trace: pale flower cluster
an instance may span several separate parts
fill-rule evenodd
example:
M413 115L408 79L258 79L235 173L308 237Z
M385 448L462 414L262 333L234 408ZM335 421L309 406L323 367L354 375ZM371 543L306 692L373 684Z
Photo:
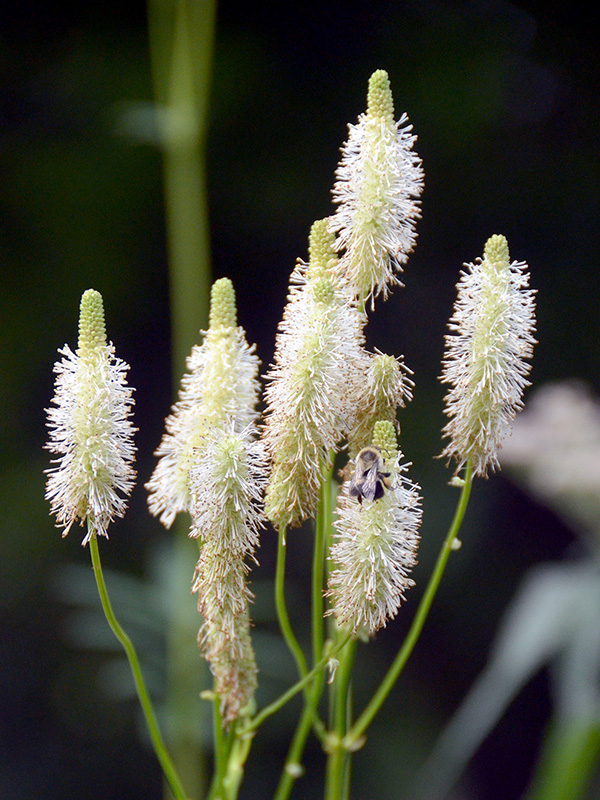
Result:
M357 409L356 418L352 429L348 435L348 449L352 459L362 448L373 442L373 432L376 421L387 420L393 423L399 434L400 426L396 418L398 408L404 408L408 402L412 400L412 391L414 384L409 375L412 373L401 358L382 353L376 350L374 354L369 354L368 366L354 401Z
M457 298L449 325L452 333L446 336L446 347L441 381L451 386L446 396L446 413L450 419L443 431L450 441L441 455L456 459L458 472L469 461L476 475L487 475L488 470L498 468L498 452L518 410L522 408L522 395L530 368L528 361L533 354L535 321L535 292L529 288L529 276L526 263L510 261L506 237L495 235L487 241L483 258L472 264L466 264L459 281Z
M187 373L183 376L178 400L165 422L166 431L156 452L159 459L152 476L146 485L149 494L148 503L151 514L159 516L162 523L169 529L179 512L190 511L191 499L189 484L189 471L201 455L205 435L212 428L234 419L236 432L243 430L257 419L256 407L259 394L258 374L259 362L254 345L248 346L243 328L236 326L235 300L229 279L221 279L214 284L211 299L211 327L205 332L203 345L194 345L187 361Z
M215 680L214 689L220 698L223 723L228 725L252 699L256 685L256 666L249 634L250 623L248 605L252 595L247 585L248 563L258 544L258 533L262 518L260 504L266 478L266 462L262 444L256 441L257 406L259 395L258 373L259 361L242 328L236 325L235 293L231 281L224 278L215 282L211 291L210 324L202 345L194 347L188 361L188 373L183 377L179 400L166 421L166 432L157 451L159 461L148 485L150 510L169 528L179 511L190 511L192 518L190 536L199 540L200 551L191 589L198 595L198 608L204 619L199 635L202 653L210 663Z

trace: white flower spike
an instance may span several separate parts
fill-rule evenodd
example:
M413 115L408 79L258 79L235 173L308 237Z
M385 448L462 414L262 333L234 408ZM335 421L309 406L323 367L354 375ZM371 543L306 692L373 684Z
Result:
M498 452L516 414L523 406L522 395L531 366L526 360L533 356L535 321L535 291L529 288L529 277L525 262L510 262L508 244L504 236L494 235L486 243L483 257L474 264L466 264L457 286L458 294L449 326L452 333L446 336L446 347L441 380L452 387L447 391L445 412L450 419L443 432L450 440L441 455L457 460L456 473L471 461L475 475L486 476L489 470L498 468Z
M361 374L367 369L368 358L363 348L365 317L332 274L332 267L338 259L332 248L333 235L327 230L327 219L315 223L311 229L309 266L299 263L291 275L289 297L277 338L274 363L266 376L269 382L265 392L267 407L263 438L271 460L271 474L265 500L266 515L278 530L299 524L314 513L324 471L353 421L356 394Z
M331 220L331 229L338 234L337 249L344 251L339 264L340 272L352 287L361 303L382 293L386 299L390 285L401 284L396 273L401 271L416 243L415 224L420 215L419 198L423 189L423 174L421 158L412 150L416 139L405 113L398 121L394 122L394 105L387 72L378 69L371 77L369 83L367 112L359 117L358 125L349 125L349 137L342 149L342 157L336 172L333 199L339 206Z
M359 451L371 443L376 420L391 420L399 433L400 427L396 419L398 408L404 408L412 398L413 380L407 376L413 373L404 363L403 359L382 353L376 350L374 354L369 355L368 368L365 373L355 401L357 410L355 424L348 436L348 446L350 457L354 458Z
M266 479L266 457L262 442L252 440L252 429L235 433L235 423L231 420L226 428L213 427L207 434L201 457L190 471L190 486L192 497L192 526L190 535L200 541L200 551L192 589L198 596L198 609L205 620L198 637L203 655L210 663L215 679L215 691L221 699L221 714L226 725L238 716L241 710L252 698L256 685L256 666L250 640L248 602L253 598L246 581L249 570L245 558L252 558L263 522L261 499Z
M259 394L258 374L259 360L255 353L255 347L247 344L244 330L236 325L235 293L230 279L222 278L214 283L211 292L210 324L201 346L195 345L187 361L188 372L183 376L178 400L166 420L166 431L156 452L159 460L152 476L146 487L149 493L148 504L152 515L159 515L162 523L169 529L179 512L190 511L191 497L189 482L190 469L201 456L205 433L212 428L233 419L236 432L244 430L257 419L256 407Z
M80 308L78 348L74 354L66 344L59 352L64 356L53 368L56 373L54 407L47 410L49 434L47 449L59 457L53 460L57 466L47 470L46 498L50 500L52 510L65 537L76 520L87 523L88 530L81 544L85 545L94 534L107 536L107 527L114 518L123 516L126 509L126 499L134 485L135 473L132 467L135 454L133 439L134 428L130 419L133 404L132 389L126 385L127 364L115 356L113 344L107 343L102 298L98 292L90 289L83 293Z

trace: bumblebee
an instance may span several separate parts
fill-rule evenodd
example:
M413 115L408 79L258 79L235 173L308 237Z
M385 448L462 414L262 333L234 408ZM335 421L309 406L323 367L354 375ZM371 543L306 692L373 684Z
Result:
M385 461L380 450L374 446L369 446L362 449L355 458L355 470L350 481L349 490L349 496L357 498L361 505L363 498L372 502L381 498L384 494L385 489L389 489L391 485L390 477L391 473L385 471Z

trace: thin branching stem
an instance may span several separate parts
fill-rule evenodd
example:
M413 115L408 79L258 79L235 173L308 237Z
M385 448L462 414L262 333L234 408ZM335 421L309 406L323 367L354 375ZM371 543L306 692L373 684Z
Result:
M332 647L327 647L327 642L324 648L325 654L315 666L302 679L298 681L276 700L267 706L252 719L244 728L244 733L254 731L270 716L276 712L299 692L303 690L326 666L331 659L347 644L351 637L349 633L339 642Z

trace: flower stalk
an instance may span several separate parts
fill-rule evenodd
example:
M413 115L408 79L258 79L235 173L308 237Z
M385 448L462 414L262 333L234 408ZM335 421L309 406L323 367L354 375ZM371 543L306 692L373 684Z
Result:
M136 691L144 716L153 747L166 779L176 800L187 800L180 778L168 752L160 731L152 703L146 687L136 650L131 640L118 621L112 608L103 574L96 533L93 524L89 522L88 534L87 538L90 546L90 554L95 578L103 610L109 626L122 646L127 657L135 684Z

